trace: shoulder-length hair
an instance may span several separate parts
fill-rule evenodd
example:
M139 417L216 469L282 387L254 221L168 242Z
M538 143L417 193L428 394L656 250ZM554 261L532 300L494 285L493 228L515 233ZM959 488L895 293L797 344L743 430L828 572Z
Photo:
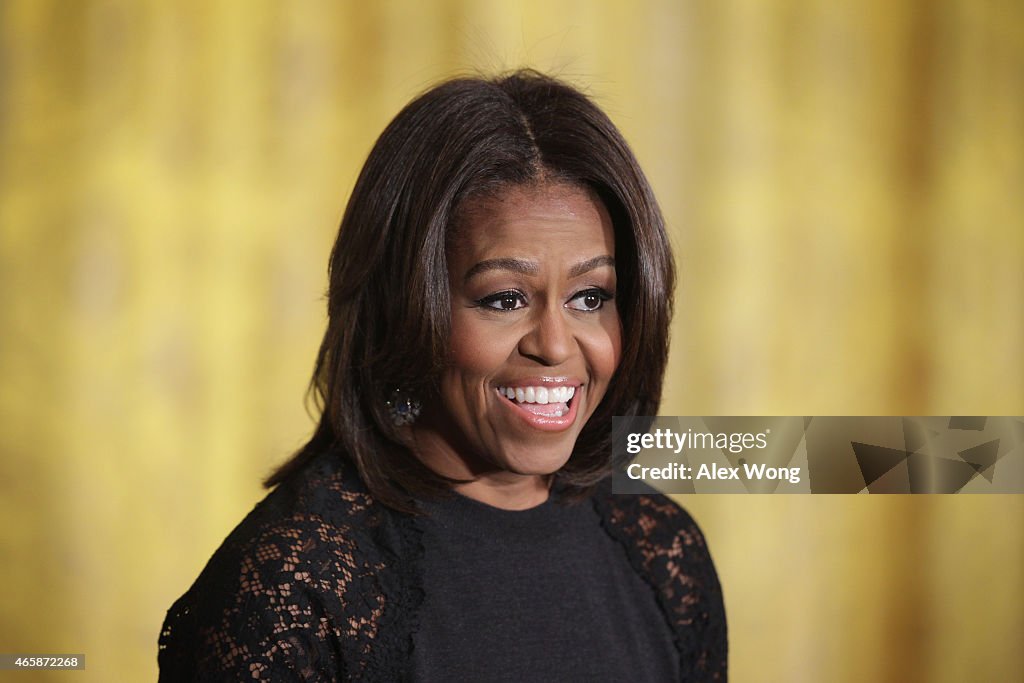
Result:
M661 212L640 166L617 128L591 100L572 86L536 72L524 69L495 79L459 78L435 86L408 104L381 134L361 171L343 217L329 263L328 326L318 354L309 390L322 414L315 434L299 452L266 480L267 487L282 482L317 454L333 448L352 461L369 490L381 503L410 512L413 498L441 494L453 482L430 471L411 453L401 430L391 422L386 404L395 388L429 399L437 397L437 381L447 361L450 332L450 301L446 241L466 198L495 194L512 185L554 181L590 189L601 199L613 222L616 243L617 303L624 335L621 362L604 398L581 432L568 463L556 474L558 485L570 496L583 496L612 469L611 416L655 415L659 403L666 363L674 281L674 266Z

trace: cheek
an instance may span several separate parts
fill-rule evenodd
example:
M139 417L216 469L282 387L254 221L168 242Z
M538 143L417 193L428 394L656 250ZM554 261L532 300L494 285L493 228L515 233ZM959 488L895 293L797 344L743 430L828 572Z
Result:
M620 318L616 315L603 319L600 325L588 337L585 345L587 360L595 380L605 387L611 379L618 367L622 352L622 332Z
M503 334L501 326L481 320L471 311L458 311L453 314L450 350L450 364L445 374L447 383L454 383L468 388L491 376L497 372L509 355L508 333Z

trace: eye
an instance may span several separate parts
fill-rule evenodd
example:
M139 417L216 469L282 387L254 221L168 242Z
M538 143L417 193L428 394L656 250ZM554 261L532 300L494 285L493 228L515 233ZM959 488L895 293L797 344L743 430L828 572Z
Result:
M595 311L601 309L605 302L613 298L612 294L600 288L590 288L582 291L573 296L566 305L569 308L580 311Z
M509 290L489 295L477 301L477 305L491 309L501 311L511 311L526 307L526 301L525 297L522 293L515 290Z

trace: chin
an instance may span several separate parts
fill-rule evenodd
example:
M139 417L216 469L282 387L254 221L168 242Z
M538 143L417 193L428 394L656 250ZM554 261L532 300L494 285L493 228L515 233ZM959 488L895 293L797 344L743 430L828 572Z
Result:
M523 456L508 455L498 460L496 464L501 468L513 473L526 476L548 476L556 473L570 460L571 450L567 453L560 452L547 455L534 452Z

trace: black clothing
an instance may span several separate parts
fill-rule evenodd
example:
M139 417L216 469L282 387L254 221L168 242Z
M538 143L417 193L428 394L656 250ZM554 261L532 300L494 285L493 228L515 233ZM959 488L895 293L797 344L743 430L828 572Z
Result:
M426 681L549 681L590 683L596 681L662 682L679 680L679 654L653 591L634 571L622 546L602 530L600 518L590 501L572 505L557 504L553 496L541 506L522 511L501 510L462 496L425 505L428 515L422 519L424 548L423 581L425 597L419 612L412 656L414 679Z
M460 657L450 632L424 631L426 623L447 616L437 592L452 594L459 587L441 572L446 566L463 564L468 577L485 568L486 560L470 555L445 555L446 548L431 545L450 533L444 513L428 517L400 514L374 501L349 462L336 453L326 453L269 494L224 541L191 588L170 608L159 640L160 681L398 681L438 674L439 657ZM690 517L672 501L660 495L617 495L603 488L589 500L569 507L550 501L518 519L548 524L561 519L579 534L572 549L600 567L584 568L554 546L531 548L511 537L507 552L529 554L524 573L536 572L536 583L524 575L515 591L504 593L500 584L488 586L487 577L467 578L464 603L480 602L480 608L459 610L478 624L489 614L494 627L479 630L480 643L466 642L461 655L478 665L487 661L466 653L500 634L517 595L531 602L530 585L548 600L568 584L590 592L608 588L607 602L597 605L563 599L546 606L537 601L528 605L531 619L540 605L551 622L538 629L576 631L564 645L593 648L597 644L618 649L609 656L651 657L651 672L665 672L665 638L675 646L680 681L726 681L727 656L726 625L720 587L702 535ZM554 639L525 643L527 623L508 626L525 641L509 658L576 657ZM526 567L548 561L573 567L572 571L587 575L568 583L544 577L544 566ZM508 519L519 515L457 498L454 503ZM485 601L501 596L505 602L489 611ZM426 503L427 509L441 510L452 501ZM643 597L642 586L647 586L658 612ZM611 636L619 636L618 645L607 645ZM588 627L596 640L586 644ZM623 582L626 566L634 575ZM500 537L484 545L493 550ZM599 527L606 537L591 533Z

